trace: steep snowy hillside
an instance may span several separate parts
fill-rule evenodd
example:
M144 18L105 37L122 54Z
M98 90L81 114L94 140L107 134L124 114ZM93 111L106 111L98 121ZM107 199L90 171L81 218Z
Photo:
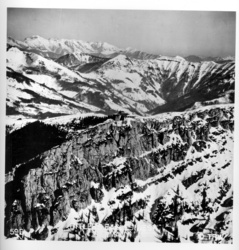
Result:
M42 119L48 117L70 114L82 113L91 112L98 112L101 110L94 106L81 102L77 102L73 99L69 97L63 95L58 92L53 88L48 86L43 83L39 83L27 77L22 74L15 71L8 67L7 72L7 97L6 101L7 111L7 115L19 115L18 119L31 118L35 118Z
M143 113L147 112L156 108L153 113L181 110L191 107L194 103L214 99L219 97L224 94L227 90L234 90L235 63L231 62L223 64L218 64L213 62L191 63L180 57L162 57L152 60L141 60L131 59L123 55L119 55L103 64L96 72L84 76L93 78L99 81L106 82L119 92L122 91L124 96L135 102L138 110Z
M48 119L44 122L33 122L7 135L7 161L5 181L6 194L5 221L5 236L10 238L46 240L103 241L208 242L221 243L232 243L233 173L233 152L234 106L229 104L221 104L183 112L161 114L149 117L127 117L124 113L109 117L90 115Z
M58 80L71 82L80 81L84 81L84 80L79 74L75 73L53 61L47 59L36 54L32 53L25 53L14 47L10 49L9 49L7 53L7 66L20 73L24 72L31 75L34 74L40 74L42 75L47 74L56 75L58 79Z

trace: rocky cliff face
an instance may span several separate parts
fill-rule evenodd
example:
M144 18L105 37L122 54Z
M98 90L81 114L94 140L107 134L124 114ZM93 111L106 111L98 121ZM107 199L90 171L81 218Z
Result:
M60 140L50 143L36 154L18 158L17 164L12 164L6 174L6 182L5 233L6 237L13 237L13 230L18 230L17 238L62 240L97 241L160 241L164 242L175 241L198 241L197 233L203 233L208 227L222 237L219 242L232 242L232 223L231 219L232 203L233 132L234 128L233 105L219 105L192 111L167 114L145 118L139 117L107 117L88 127L80 126L76 123L52 124L54 128L47 131L57 130L53 137L61 136ZM22 129L28 130L29 124L14 132L17 139ZM12 151L20 145L10 141Z

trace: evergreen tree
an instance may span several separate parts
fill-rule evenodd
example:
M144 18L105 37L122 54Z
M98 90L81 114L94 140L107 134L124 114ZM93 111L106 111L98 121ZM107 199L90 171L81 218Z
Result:
M202 200L201 206L203 210L203 212L206 212L207 204L206 200L207 196L206 189L205 187L202 192L203 199Z

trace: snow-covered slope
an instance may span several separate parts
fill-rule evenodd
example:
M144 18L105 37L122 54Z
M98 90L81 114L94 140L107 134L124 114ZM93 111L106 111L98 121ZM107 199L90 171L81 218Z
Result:
M28 117L41 119L47 117L57 116L61 115L70 114L90 112L97 112L101 111L97 107L86 104L88 103L77 102L73 99L62 94L58 92L53 88L48 86L43 83L37 82L9 68L7 71L7 98L6 102L7 108L7 115L21 115L17 118Z
M9 49L7 53L7 66L18 72L22 73L24 72L27 74L35 74L33 73L40 74L44 74L45 72L50 74L53 75L55 74L61 81L67 81L71 82L78 81L82 81L84 80L79 74L75 73L53 61L47 59L43 57L33 53L29 53L23 52L18 49L14 47L10 49Z
M180 57L160 57L156 59L148 60L141 60L131 59L123 55L119 55L103 64L96 72L89 75L101 81L106 82L118 91L123 91L124 95L133 101L137 102L137 107L140 112L147 112L157 106L163 106L163 111L170 111L179 109L183 110L189 106L194 104L195 101L200 101L209 100L217 98L226 91L234 88L235 66L234 62L219 64L213 62L191 63ZM180 98L183 100L178 107L172 107L176 105L173 102ZM86 75L84 77L90 77Z

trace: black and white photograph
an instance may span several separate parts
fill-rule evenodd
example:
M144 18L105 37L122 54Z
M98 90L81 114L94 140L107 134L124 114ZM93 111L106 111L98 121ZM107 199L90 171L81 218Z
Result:
M237 180L234 173L236 167L234 159L236 152L234 148L235 134L236 30L237 11L196 10L64 8L7 7L5 55L4 59L6 95L4 99L4 136L5 164L2 168L4 177L4 199L3 203L4 217L4 238L7 242L15 240L24 241L77 241L75 245L81 247L80 242L110 242L114 245L121 242L225 244L233 245L236 236L234 232L234 185Z

